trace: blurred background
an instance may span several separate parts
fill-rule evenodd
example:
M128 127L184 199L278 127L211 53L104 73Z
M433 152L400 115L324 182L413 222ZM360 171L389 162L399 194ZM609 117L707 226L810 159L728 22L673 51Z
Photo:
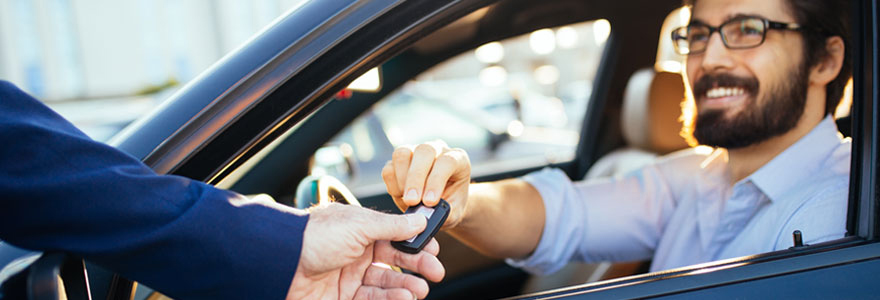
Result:
M153 109L184 83L192 79L290 9L294 9L306 0L122 0L94 0L84 1L62 0L1 0L0 5L0 80L9 81L47 104L96 140L105 141L135 119Z
M612 26L606 19L545 29L490 43L456 56L423 73L389 95L345 129L329 143L329 149L345 155L316 155L316 167L341 179L354 190L384 189L378 174L394 147L434 139L441 139L468 150L476 172L514 163L543 164L568 160L573 156L595 73ZM309 0L97 0L0 0L0 79L10 81L50 106L95 140L106 141L129 124L157 107L174 92L286 13ZM414 47L430 52L431 43L418 43ZM330 172L342 165L350 166L339 172ZM483 9L472 13L476 18L487 11ZM338 157L350 157L351 162L339 161Z

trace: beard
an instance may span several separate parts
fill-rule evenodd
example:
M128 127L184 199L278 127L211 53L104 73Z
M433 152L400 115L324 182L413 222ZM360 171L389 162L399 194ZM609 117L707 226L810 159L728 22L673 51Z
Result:
M735 86L742 87L750 96L744 101L742 110L731 116L725 116L726 110L722 109L715 109L702 112L698 111L694 126L693 137L702 145L732 149L745 147L756 144L786 133L796 126L802 115L805 107L808 78L805 70L806 64L794 67L789 76L790 80L782 79L780 84L770 87L769 91L758 101L757 97L760 87L756 78L738 77L726 74L712 75L706 75L696 82L694 86L694 95L704 96L707 91L715 86ZM699 100L696 107L699 108Z

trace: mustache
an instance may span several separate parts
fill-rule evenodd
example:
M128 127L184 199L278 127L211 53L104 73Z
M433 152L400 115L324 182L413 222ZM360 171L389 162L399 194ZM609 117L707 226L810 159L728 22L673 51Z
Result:
M728 74L707 74L700 78L694 85L693 91L696 99L706 94L707 91L715 87L742 87L748 94L757 95L759 88L759 83L757 79L753 77L741 77Z

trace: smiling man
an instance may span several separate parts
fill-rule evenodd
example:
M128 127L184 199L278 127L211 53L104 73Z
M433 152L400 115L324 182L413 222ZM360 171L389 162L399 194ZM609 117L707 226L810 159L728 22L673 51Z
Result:
M652 259L651 271L789 248L794 230L802 231L805 243L816 243L844 237L845 229L851 142L839 135L832 116L852 71L847 48L848 29L847 0L697 0L693 5L691 22L672 34L678 52L687 55L686 79L690 106L696 106L696 119L686 121L685 128L698 143L716 148L710 154L690 150L674 153L620 178L573 182L560 170L547 169L515 179L475 184L470 182L470 164L466 153L437 143L398 148L382 173L389 192L401 208L418 204L435 205L442 196L453 208L445 228L460 240L489 255L510 258L509 263L537 273L551 273L571 261L626 261Z

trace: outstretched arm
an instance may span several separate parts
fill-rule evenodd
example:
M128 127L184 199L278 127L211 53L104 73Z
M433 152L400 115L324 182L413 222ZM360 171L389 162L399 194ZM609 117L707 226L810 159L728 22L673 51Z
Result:
M280 299L287 293L312 291L315 286L295 288L303 279L328 278L325 273L349 274L336 279L351 293L331 295L364 295L424 297L428 284L415 276L388 272L371 267L372 261L382 261L421 273L430 280L439 280L443 275L443 268L436 259L436 245L416 255L408 256L393 250L385 239L404 239L422 230L424 219L411 224L402 216L388 216L362 208L333 206L315 210L311 214L264 199L252 199L183 177L156 174L137 159L109 146L92 140L47 107L5 81L0 83L0 162L0 239L23 248L48 251L64 251L87 259L130 279L138 281L175 298L205 298Z
M523 257L534 251L540 239L544 224L545 215L543 202L539 193L530 184L518 179L512 179L487 183L472 184L470 175L471 167L467 154L462 149L451 149L440 141L416 146L406 146L396 149L391 160L383 170L383 178L389 193L401 210L423 202L430 207L436 205L441 197L450 203L452 210L444 226L451 234L472 247L487 255L497 257Z

